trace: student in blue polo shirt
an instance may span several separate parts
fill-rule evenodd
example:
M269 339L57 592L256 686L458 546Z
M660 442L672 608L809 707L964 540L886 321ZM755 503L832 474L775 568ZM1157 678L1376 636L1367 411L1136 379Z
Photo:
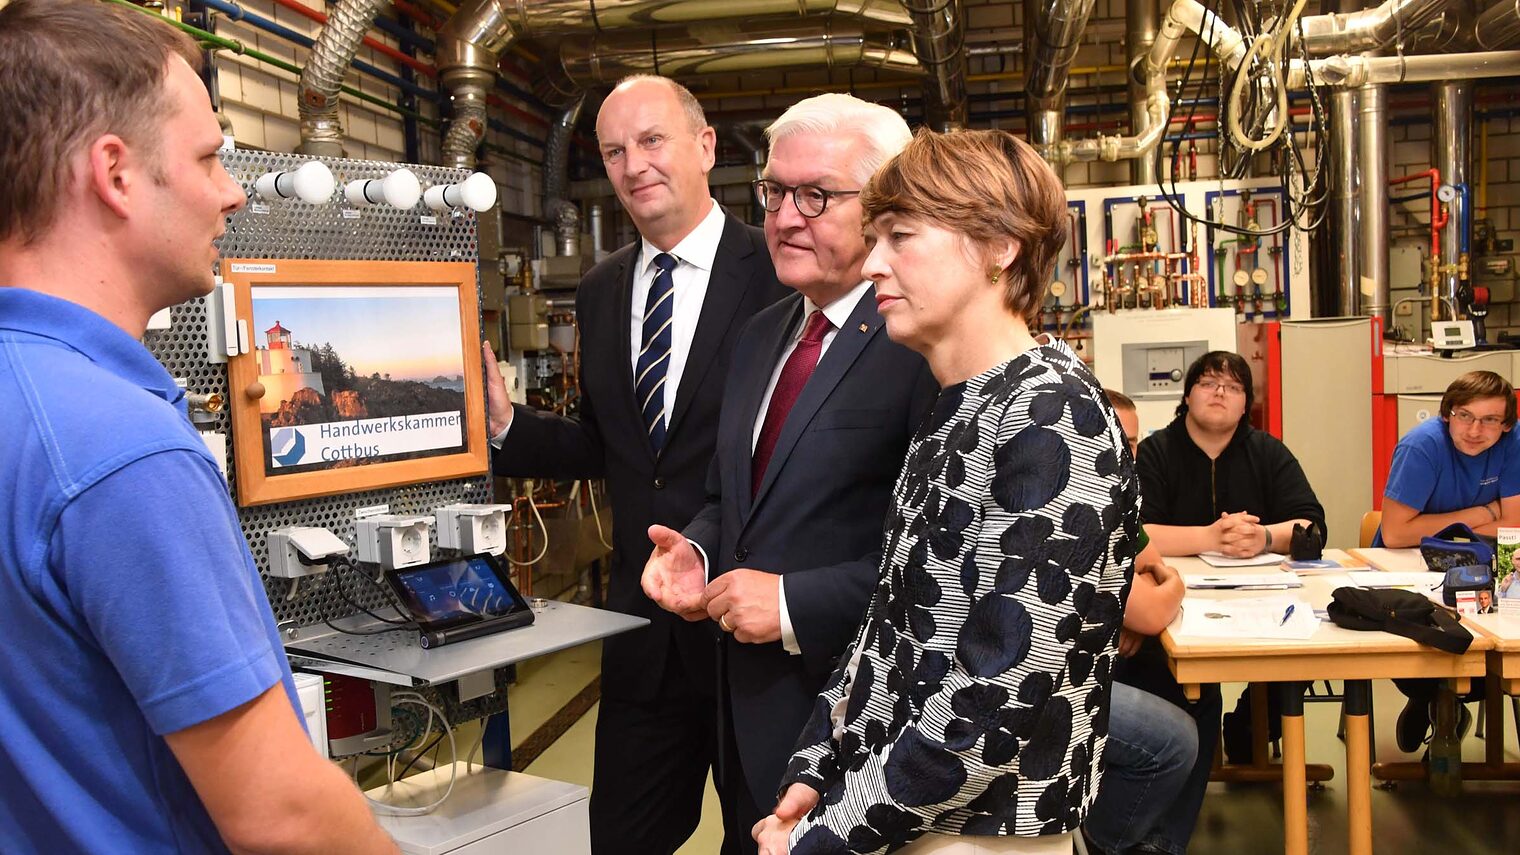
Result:
M1439 419L1428 419L1410 430L1396 445L1384 494L1381 526L1373 545L1408 548L1456 523L1464 523L1481 535L1495 537L1500 526L1520 526L1520 434L1512 430L1517 420L1515 389L1501 376L1491 371L1473 371L1456 378L1442 396ZM1430 727L1430 705L1440 684L1434 679L1406 679L1394 681L1410 699L1398 720L1396 735L1400 750L1410 753L1417 751ZM1463 700L1481 700L1481 686ZM1462 729L1471 718L1463 706L1461 715Z
M92 0L13 0L0 14L0 216L0 430L6 462L0 469L0 610L6 641L0 661L0 850L7 852L394 852L346 775L316 754L303 730L291 677L269 606L218 468L187 419L184 394L138 341L154 311L210 292L216 239L245 196L219 163L220 130L197 72L199 52L189 39L147 15Z

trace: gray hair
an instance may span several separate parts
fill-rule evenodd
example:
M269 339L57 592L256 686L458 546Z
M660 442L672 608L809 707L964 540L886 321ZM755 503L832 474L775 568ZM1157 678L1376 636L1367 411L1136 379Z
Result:
M618 81L614 89L621 88L628 84L646 80L658 81L669 87L675 96L688 122L692 133L699 133L708 126L703 108L698 100L689 89L675 80L657 75L640 73L626 76Z
M787 110L764 131L767 139L772 148L780 139L799 134L854 134L863 141L868 149L856 166L856 178L863 184L887 161L905 147L914 136L901 115L890 108L841 93L825 93L799 101Z

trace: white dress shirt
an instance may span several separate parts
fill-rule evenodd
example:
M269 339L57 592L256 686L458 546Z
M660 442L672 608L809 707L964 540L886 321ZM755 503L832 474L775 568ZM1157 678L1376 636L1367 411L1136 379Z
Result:
M669 253L679 262L672 271L673 289L672 301L671 348L663 390L666 424L669 429L681 377L700 316L712 268L725 224L725 212L714 199L707 214ZM641 249L635 261L630 310L630 358L631 374L636 374L638 355L642 348L642 325L646 302L657 271L653 258L662 251L641 237ZM511 427L511 422L489 441L494 447L501 448Z
M672 301L671 348L663 391L665 420L668 431L681 379L705 298L712 269L725 224L725 214L716 201L712 201L710 210L701 222L669 252L679 263L672 271L673 289ZM633 280L630 319L630 371L636 376L638 357L642 349L643 318L648 297L658 270L654 263L655 257L663 251L643 238Z

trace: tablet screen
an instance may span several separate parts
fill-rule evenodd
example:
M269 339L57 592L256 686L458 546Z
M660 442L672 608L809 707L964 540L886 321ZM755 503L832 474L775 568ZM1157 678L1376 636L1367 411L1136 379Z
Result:
M488 555L439 562L393 573L391 577L409 609L422 626L436 628L496 618L529 609L518 593L502 576L499 567Z

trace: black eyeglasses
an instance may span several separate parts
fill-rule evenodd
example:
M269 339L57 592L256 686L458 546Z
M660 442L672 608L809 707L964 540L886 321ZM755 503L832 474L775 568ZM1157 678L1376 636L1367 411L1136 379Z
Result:
M760 179L753 182L756 199L765 210L772 213L779 211L786 195L791 192L795 207L802 216L809 218L815 218L822 215L833 198L856 196L862 191L857 190L843 191L827 190L811 184L787 185L768 179Z

